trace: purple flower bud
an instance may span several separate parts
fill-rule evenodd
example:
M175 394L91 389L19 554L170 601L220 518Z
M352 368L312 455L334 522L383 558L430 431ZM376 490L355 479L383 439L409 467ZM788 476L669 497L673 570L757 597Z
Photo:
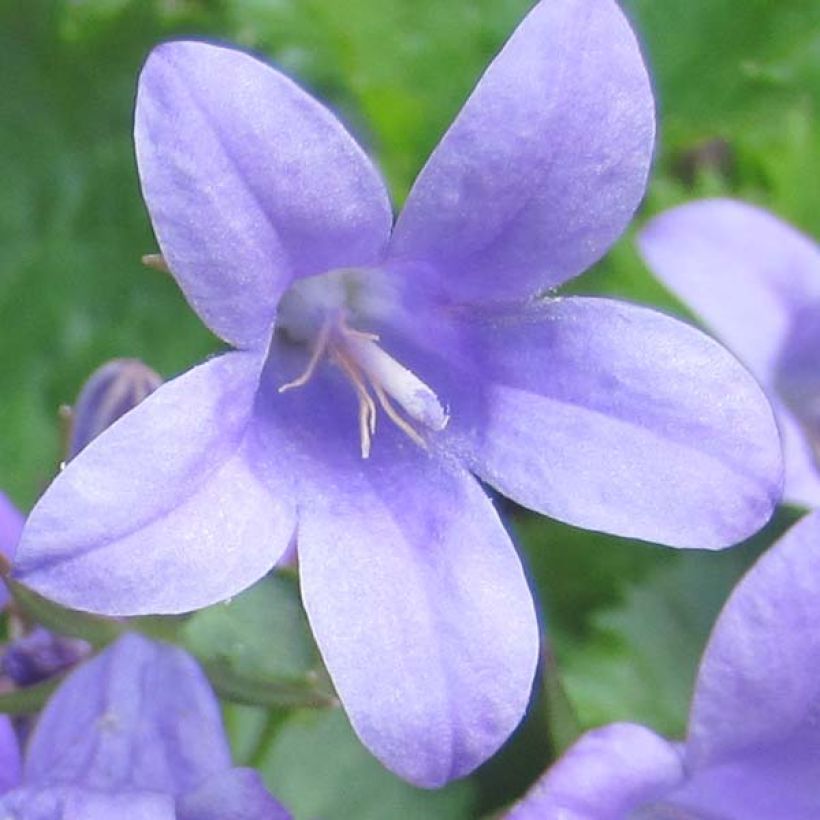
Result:
M41 627L37 627L29 634L11 643L0 660L0 671L19 686L26 686L40 682L70 667L90 653L91 646L83 640L57 635Z
M97 368L85 383L78 397L74 408L67 458L71 459L105 429L138 404L160 386L162 379L156 372L137 359L114 359Z

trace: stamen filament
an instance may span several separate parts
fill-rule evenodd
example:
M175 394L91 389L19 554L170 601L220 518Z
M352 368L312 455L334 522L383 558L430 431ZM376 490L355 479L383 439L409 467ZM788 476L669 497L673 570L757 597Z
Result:
M331 328L330 322L325 322L322 326L318 335L309 361L305 369L301 375L295 379L282 385L278 388L278 392L282 393L288 390L301 387L308 383L314 374L323 354L326 350Z
M426 441L411 424L404 419L393 406L385 392L379 384L375 382L371 382L372 388L382 408L390 419L413 441L418 445L424 449L428 449Z
M367 389L367 385L358 368L338 350L333 350L333 357L349 378L359 399L359 424L362 459L369 459L372 437L375 433L376 417L377 413L375 404Z

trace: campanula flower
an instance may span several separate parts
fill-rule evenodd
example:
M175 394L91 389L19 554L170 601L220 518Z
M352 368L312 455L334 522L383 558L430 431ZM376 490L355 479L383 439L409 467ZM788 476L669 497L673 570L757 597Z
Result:
M217 701L199 666L181 649L155 643L134 635L125 635L95 658L73 671L46 705L27 744L21 768L16 740L7 722L0 723L0 762L9 766L0 771L0 815L23 820L58 817L107 820L117 817L151 820L220 820L236 816L252 820L287 820L290 815L267 792L255 771L233 767Z
M699 666L685 743L671 743L640 724L619 723L594 730L579 739L508 815L509 820L581 819L586 820L713 818L724 820L813 820L820 816L820 724L817 719L818 669L820 651L820 511L803 519L760 559L735 588L716 623Z
M773 404L783 440L786 472L785 499L811 507L820 507L820 246L767 211L739 201L717 199L690 203L671 210L653 220L642 232L639 245L655 275L697 313L710 330L745 363L766 389Z
M520 559L477 478L524 505L574 524L678 546L720 548L743 538L766 521L780 491L780 454L771 412L754 380L719 346L703 334L653 311L609 300L543 296L599 259L629 222L644 190L653 146L654 116L650 86L635 37L613 0L551 0L536 4L486 72L421 172L395 225L385 187L375 167L331 113L289 79L246 53L197 42L170 42L154 50L141 71L134 137L142 187L164 261L204 323L236 350L208 361L162 387L85 449L54 482L30 517L18 555L19 580L65 604L115 615L184 612L233 595L267 572L295 541L304 606L336 690L360 738L389 768L416 784L432 787L469 772L494 752L520 720L528 700L538 653L538 627Z
M4 493L0 490L0 559L4 558L7 562L11 562L14 558L17 546L24 523L24 516ZM0 608L4 607L9 599L9 594L5 585L0 582Z

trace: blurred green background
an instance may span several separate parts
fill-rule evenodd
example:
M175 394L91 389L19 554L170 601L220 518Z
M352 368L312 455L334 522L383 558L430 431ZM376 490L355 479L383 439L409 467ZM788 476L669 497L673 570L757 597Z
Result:
M532 3L522 0L0 0L0 169L0 484L23 509L31 505L61 460L57 406L71 402L88 373L110 356L138 356L169 378L219 347L180 297L170 277L142 267L139 256L156 249L139 193L130 137L136 75L150 47L164 38L190 36L226 39L261 52L331 105L382 165L397 204L482 70ZM654 174L636 225L674 202L725 193L761 203L815 236L820 236L820 4L815 0L628 0L623 5L640 33L657 94L659 137ZM508 512L537 586L569 703L583 727L615 719L638 719L670 734L682 734L697 659L716 613L736 577L796 514L785 510L755 542L718 555L676 552L571 529L512 509ZM239 758L260 767L273 788L304 818L466 817L493 810L518 794L572 733L572 717L555 695L557 678L550 674L527 725L504 753L470 780L439 793L420 793L390 777L361 749L340 714L229 706L225 711ZM628 234L595 269L571 287L616 295L686 314L644 269Z

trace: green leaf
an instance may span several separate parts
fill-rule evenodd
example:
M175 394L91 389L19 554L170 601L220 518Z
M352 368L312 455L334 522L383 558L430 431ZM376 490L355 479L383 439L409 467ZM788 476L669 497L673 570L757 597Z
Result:
M430 791L413 787L386 770L358 741L341 709L299 712L290 717L257 763L268 787L293 813L296 820L418 820L447 820L471 816L470 808L473 801L473 785L467 781L454 783L440 790Z
M0 694L0 713L11 714L30 714L38 712L42 708L63 678L58 676L36 684Z
M278 574L266 577L239 596L196 613L181 628L180 635L183 645L201 660L217 692L228 699L251 704L274 705L327 705L334 702L334 696L325 677L302 607L295 578Z
M101 647L116 639L123 631L125 623L121 621L67 608L47 599L13 580L5 579L16 603L32 620L57 633L83 639L97 647Z

